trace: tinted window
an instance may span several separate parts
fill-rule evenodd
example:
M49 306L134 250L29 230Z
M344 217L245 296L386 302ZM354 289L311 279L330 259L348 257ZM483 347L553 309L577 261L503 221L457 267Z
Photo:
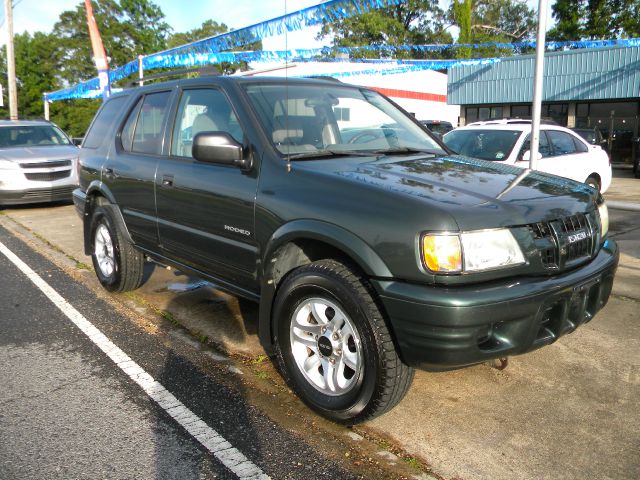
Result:
M574 142L573 137L569 133L553 130L548 130L547 135L549 136L549 140L553 148L553 154L557 156L558 155L563 155L576 153L576 146Z
M586 145L578 139L574 137L574 141L576 149L577 152L582 153L588 152L588 148L587 145Z
M121 134L121 143L123 148L128 151L131 151L134 135L135 128L136 124L142 104L142 99L140 99L134 108L129 115L126 122Z
M471 129L467 130L459 129L447 133L443 138L443 142L453 151L458 154L481 159L486 160L502 161L508 158L515 144L521 133L520 131L481 129Z
M86 136L82 145L83 148L98 148L106 137L106 133L120 113L124 103L127 97L119 97L108 100L98 112Z
M145 95L135 128L134 136L132 146L132 151L139 153L156 154L160 154L162 149L162 131L167 113L170 92L159 92Z
M237 141L242 142L243 135L235 114L232 109L230 104L223 93L214 89L195 89L183 91L180 103L172 138L171 154L177 156L192 157L192 141L196 134L203 132L227 132Z
M543 158L548 157L551 155L549 143L547 136L544 131L540 131L539 146L539 152ZM520 157L528 150L530 150L530 135L528 135L521 149Z

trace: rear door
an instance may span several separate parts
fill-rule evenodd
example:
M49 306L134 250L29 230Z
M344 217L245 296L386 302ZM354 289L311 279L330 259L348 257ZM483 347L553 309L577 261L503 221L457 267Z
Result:
M249 290L257 291L256 274L258 251L254 230L254 207L257 184L256 169L246 173L235 167L195 161L191 154L192 141L196 134L202 131L225 131L240 143L244 141L243 131L227 95L220 89L213 87L200 87L181 90L172 130L172 139L169 156L161 159L158 165L156 184L156 191L159 233L161 246L168 256L179 259L182 263Z
M172 94L170 90L145 93L137 98L130 108L121 129L117 134L115 147L104 166L102 172L102 180L112 192L123 214L125 221L134 241L139 244L155 250L158 242L155 202L155 177L158 161L162 152L164 136Z

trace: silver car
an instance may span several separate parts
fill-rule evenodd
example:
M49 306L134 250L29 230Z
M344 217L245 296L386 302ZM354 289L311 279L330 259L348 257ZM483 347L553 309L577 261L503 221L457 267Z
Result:
M73 190L78 183L77 168L79 150L61 129L48 121L40 120L31 120L9 121L0 121L0 205L10 205L71 200Z

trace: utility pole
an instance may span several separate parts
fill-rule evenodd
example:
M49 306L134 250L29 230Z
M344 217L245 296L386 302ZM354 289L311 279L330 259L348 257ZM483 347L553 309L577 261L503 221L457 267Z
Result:
M18 120L17 92L15 68L14 41L13 28L12 3L12 0L5 0L5 19L7 26L7 45L6 43L7 59L8 89L10 116L11 120Z
M541 106L543 94L543 82L544 60L546 32L547 0L539 0L538 11L538 26L536 46L536 54L534 78L534 88L532 110L532 128L530 140L530 164L529 169L536 170L537 166L539 146L541 111Z

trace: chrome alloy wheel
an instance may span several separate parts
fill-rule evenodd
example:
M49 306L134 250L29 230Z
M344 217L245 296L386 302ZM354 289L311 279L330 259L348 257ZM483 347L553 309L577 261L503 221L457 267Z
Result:
M361 373L363 362L362 350L358 333L349 317L335 304L323 298L310 298L302 302L294 312L290 325L290 334L291 350L296 364L305 378L312 386L325 395L333 396L342 395L350 391L356 384Z
M101 223L96 229L94 237L94 253L100 270L103 276L108 278L114 273L115 267L115 260L113 242L109 231L105 225Z

